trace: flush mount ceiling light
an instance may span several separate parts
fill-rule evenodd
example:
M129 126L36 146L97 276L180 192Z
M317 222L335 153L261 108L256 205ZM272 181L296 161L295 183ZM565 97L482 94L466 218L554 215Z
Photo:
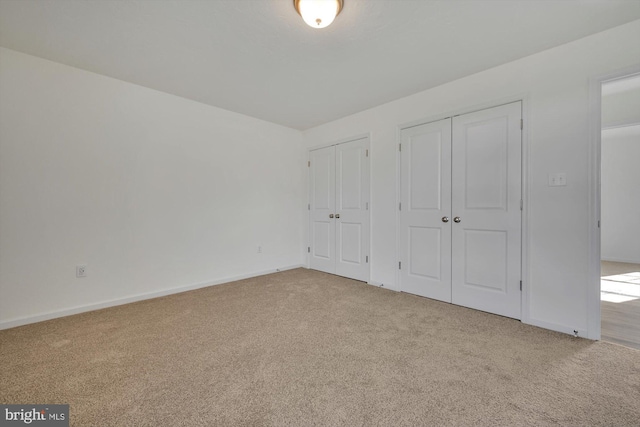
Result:
M294 7L308 25L314 28L324 28L330 25L341 11L343 7L343 0L294 0Z

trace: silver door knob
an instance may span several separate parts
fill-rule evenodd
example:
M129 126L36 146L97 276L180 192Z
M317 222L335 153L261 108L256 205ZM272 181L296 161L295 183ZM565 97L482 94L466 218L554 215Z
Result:
M329 218L334 218L334 215L333 214L329 214Z
M449 220L450 219L446 216L445 216L443 217L442 218L442 222L447 223Z
M461 218L460 217L456 217L452 220L456 223L460 223L461 222Z
M336 214L335 217L337 219L341 218L340 217L340 214Z

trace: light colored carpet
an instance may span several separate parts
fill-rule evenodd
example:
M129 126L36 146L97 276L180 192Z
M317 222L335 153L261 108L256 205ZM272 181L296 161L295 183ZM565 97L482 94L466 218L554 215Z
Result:
M314 271L298 269L7 330L0 332L0 403L70 403L72 426L347 425L351 426L450 425L498 425L637 426L640 421L640 351L602 342L594 342L525 325L517 321L376 287Z

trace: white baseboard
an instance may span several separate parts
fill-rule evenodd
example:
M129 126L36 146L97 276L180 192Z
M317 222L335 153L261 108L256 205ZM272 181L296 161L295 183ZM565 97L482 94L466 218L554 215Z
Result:
M400 289L393 285L388 284L384 284L380 282L374 281L369 281L368 284L374 286L395 291L400 292Z
M523 323L558 332L565 333L571 335L575 335L575 331L577 331L579 337L589 339L598 339L596 338L590 337L587 330L583 328L573 328L569 326L557 324L530 318L525 321L523 318L522 323Z
M135 295L127 297L66 309L0 322L0 330L16 327L38 322L96 310L130 303L164 296L231 282L260 276L297 268L304 267L301 263L300 265L293 265L280 268L265 270L236 276L232 276L201 283L153 292Z

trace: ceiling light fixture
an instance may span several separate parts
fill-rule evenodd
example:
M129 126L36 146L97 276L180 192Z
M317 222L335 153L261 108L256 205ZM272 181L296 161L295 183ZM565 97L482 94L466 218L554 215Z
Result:
M324 28L330 25L341 11L343 7L343 0L294 0L294 7L308 25L314 28Z

